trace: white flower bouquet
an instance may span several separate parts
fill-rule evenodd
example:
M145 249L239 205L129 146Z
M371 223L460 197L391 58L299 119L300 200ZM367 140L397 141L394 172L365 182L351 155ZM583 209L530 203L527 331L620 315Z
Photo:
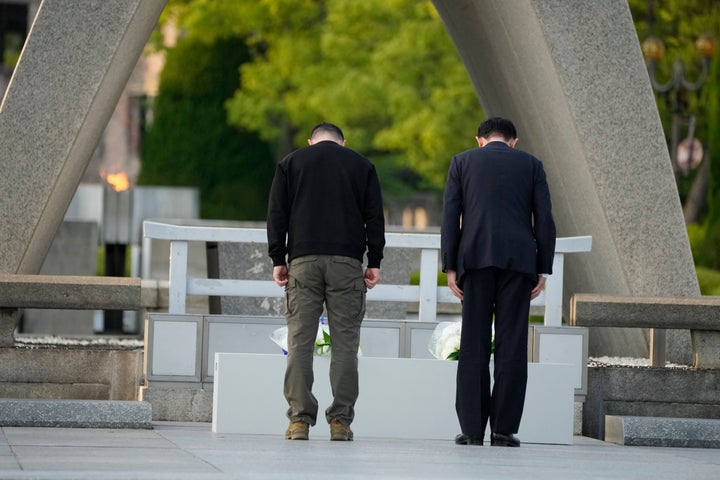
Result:
M447 322L439 322L434 330L428 343L428 347L430 352L435 358L443 360L458 360L460 345L461 329L462 321L449 321ZM492 334L491 354L494 353L494 325L493 323Z
M323 316L319 317L318 329L314 346L314 355L319 356L328 356L331 352L331 340L328 326ZM286 356L288 352L287 343L288 328L285 326L275 330L270 336L271 340L279 346ZM361 355L361 351L359 350L357 355Z
M443 360L457 360L460 346L461 325L461 321L452 321L448 322L442 322L438 323L431 336L428 345L429 351L435 358Z

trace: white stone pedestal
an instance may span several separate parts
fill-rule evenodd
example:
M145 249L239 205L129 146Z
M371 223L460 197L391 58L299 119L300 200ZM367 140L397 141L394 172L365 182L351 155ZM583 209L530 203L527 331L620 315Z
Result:
M452 440L460 431L454 407L456 370L457 362L438 360L359 357L360 393L356 406L356 416L352 428L357 438L368 437L434 439ZM215 362L212 431L218 433L238 433L283 435L288 422L285 415L287 405L282 392L286 357L282 355L261 354L216 353ZM572 444L573 434L574 392L573 367L569 365L530 363L526 403L518 437L524 442L535 443ZM315 382L313 391L319 402L318 424L310 430L310 438L329 439L329 431L324 416L324 409L332 402L328 377L330 357L314 357Z

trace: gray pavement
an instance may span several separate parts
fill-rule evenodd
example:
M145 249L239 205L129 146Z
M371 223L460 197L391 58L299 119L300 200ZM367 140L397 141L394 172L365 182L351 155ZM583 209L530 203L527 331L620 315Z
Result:
M213 434L210 424L160 422L145 430L20 427L0 427L0 479L11 479L316 479L471 479L486 478L556 480L571 479L649 479L696 480L720 478L720 450L707 449L619 446L583 437L575 437L574 444L569 446L525 444L519 449L494 447L456 446L452 440L401 440L358 438L353 442L330 442L325 424L313 427L310 441L285 441L280 431L278 435Z

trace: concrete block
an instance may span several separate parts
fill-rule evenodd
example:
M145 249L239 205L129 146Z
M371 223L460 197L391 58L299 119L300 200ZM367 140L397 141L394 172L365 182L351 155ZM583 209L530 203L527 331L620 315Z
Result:
M610 367L588 367L588 393L583 408L583 435L601 440L605 438L605 419L607 415L677 418L695 418L720 419L720 370L682 368Z
M89 400L106 400L110 398L110 385L98 383L70 383L28 382L0 382L0 398L29 399L66 399Z
M14 335L18 325L18 310L10 308L0 308L0 347L11 347L15 344Z
M249 243L219 243L218 248L218 270L220 278L256 280L272 280L273 265L268 256L266 243L259 244ZM285 298L261 297L220 297L221 312L216 313L235 315L256 315L279 316L285 315Z
M693 355L693 366L697 368L720 369L720 322L717 321L717 314L716 314L713 331L707 330L695 330L691 331L691 335Z
M108 277L86 276L56 275L8 275L0 274L0 283L3 287L0 291L0 305L11 307L59 308L64 309L139 309L141 304L141 279L133 277Z
M605 441L621 445L665 447L708 448L720 448L720 419L671 418L632 416L621 416L607 415L605 421Z
M145 402L129 401L62 400L0 399L0 426L34 427L89 428L143 428L147 429L152 428L152 409L150 404Z
M106 400L137 400L143 357L143 352L139 349L117 350L106 348L70 348L66 347L30 348L0 348L0 383L4 385L35 383L37 389L41 389L44 385L54 385L57 392L61 392L69 385L104 385L107 392ZM27 392L39 391L33 388Z
M720 324L717 320L720 310L720 297L702 296L688 298L682 297L644 297L586 294L576 294L571 298L569 324L574 325L582 325L590 327L606 327L653 328L667 330L691 329L692 365L697 368L720 368ZM664 349L665 345L661 344L659 348Z
M574 404L573 429L573 435L578 436L582 436L582 426L583 406L583 402L577 402L577 400Z
M575 294L571 300L570 321L571 325L602 327L621 327L708 330L720 330L720 324L717 320L720 315L720 297L700 296L691 298L677 297L649 297L585 294Z
M153 421L208 422L212 422L212 412L213 400L212 391L190 386L182 387L142 386L139 399L152 405Z

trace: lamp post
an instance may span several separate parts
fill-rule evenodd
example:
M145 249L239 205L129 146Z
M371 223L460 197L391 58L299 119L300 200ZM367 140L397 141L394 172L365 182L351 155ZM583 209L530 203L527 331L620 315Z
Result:
M702 160L702 145L694 138L695 114L686 115L688 103L688 93L700 91L707 78L711 60L718 44L712 35L705 33L696 39L696 49L701 59L701 71L696 81L691 81L686 78L685 65L679 57L674 64L671 78L665 83L659 82L656 75L658 62L665 55L665 45L659 38L652 36L646 39L642 45L642 51L645 58L652 87L657 93L664 94L672 115L671 136L671 157L674 170L680 170L686 174ZM687 123L688 129L686 140L679 142L681 123ZM677 155L680 146L681 156Z

